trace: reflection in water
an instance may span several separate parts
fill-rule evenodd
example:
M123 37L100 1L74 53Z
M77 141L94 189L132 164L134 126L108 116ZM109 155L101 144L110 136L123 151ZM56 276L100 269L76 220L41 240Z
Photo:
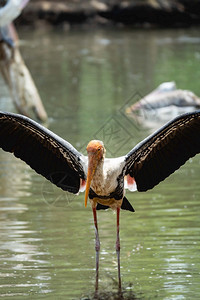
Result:
M47 264L46 260L40 258L47 254L42 252L41 252L38 245L41 240L35 231L30 229L30 221L22 221L22 216L28 209L26 205L18 203L19 199L17 198L3 198L2 196L0 203L1 203L0 214L0 238L1 242L0 247L0 260L1 270L0 274L1 280L0 289L8 292L6 293L2 292L1 295L4 296L9 295L14 297L27 295L27 290L38 289L39 287L40 293L50 292L48 288L48 281L50 278L50 274L44 268ZM27 275L31 272L31 276Z
M131 285L130 287L127 287L127 290L125 289L119 292L114 292L108 291L110 292L104 292L96 293L82 297L81 299L88 300L124 300L136 300L143 299L143 295L135 295L135 293L128 289L132 289Z
M200 36L197 29L161 30L135 30L129 30L84 32L74 31L65 33L57 31L43 32L24 31L19 34L24 40L21 50L36 83L48 112L50 129L69 141L80 150L85 149L85 142L95 137L103 137L105 124L114 124L118 129L123 128L121 136L126 138L125 142L113 145L109 139L107 148L116 156L126 153L138 142L147 136L152 129L144 129L138 120L130 120L124 114L125 108L152 90L162 82L175 80L180 87L189 89L199 95L199 44L196 38ZM0 296L22 299L29 297L33 299L45 297L49 299L80 299L82 294L94 297L95 276L94 235L92 215L89 207L85 210L82 195L76 197L64 196L58 189L54 189L24 164L7 153L0 152L0 235L0 259L1 271ZM146 193L129 193L127 197L137 212L133 214L123 211L120 225L122 290L125 299L198 299L200 291L199 282L200 264L199 259L200 235L199 202L200 194L199 187L200 165L198 156L188 162L185 166L154 189ZM98 212L99 230L101 241L99 294L108 299L117 293L117 265L115 249L115 216L111 210ZM0 108L10 110L10 104L0 101ZM0 89L0 96L7 97L5 90Z
M25 183L26 187L30 185L31 179L30 173L25 171L28 170L28 169L26 165L18 160L16 162L16 158L12 155L10 154L6 155L6 153L2 151L0 153L0 166L2 173L1 171L0 178L1 182L0 189L1 196L7 195L11 196L15 193L15 197L26 196L30 196L30 194L27 189L27 188L23 188Z

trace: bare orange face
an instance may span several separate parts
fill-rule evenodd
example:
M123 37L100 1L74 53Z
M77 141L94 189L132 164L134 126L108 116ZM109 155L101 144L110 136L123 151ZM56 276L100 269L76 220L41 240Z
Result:
M86 186L85 195L85 207L87 206L87 202L90 186L97 167L99 162L103 159L105 150L104 146L102 142L97 140L93 140L89 142L87 148L86 147L88 154L88 169Z
M100 158L102 158L104 153L105 148L104 147L103 142L102 142L98 140L93 140L89 142L86 149L87 149L88 155L93 154Z

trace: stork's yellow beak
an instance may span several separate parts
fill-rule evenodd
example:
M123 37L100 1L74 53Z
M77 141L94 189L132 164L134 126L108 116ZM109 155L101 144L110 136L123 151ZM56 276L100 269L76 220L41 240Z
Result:
M88 169L86 185L85 194L85 207L87 207L87 201L89 193L91 182L93 178L94 174L95 173L98 162L97 155L96 157L95 153L89 153L88 156Z

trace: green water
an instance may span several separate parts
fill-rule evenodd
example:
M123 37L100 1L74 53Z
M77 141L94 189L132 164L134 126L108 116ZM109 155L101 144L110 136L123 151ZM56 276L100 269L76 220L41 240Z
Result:
M200 96L199 80L200 76L200 44L199 29L159 30L99 30L62 32L58 30L20 30L21 48L24 58L33 76L49 116L48 127L71 143L79 150L84 151L86 143L93 138L104 139L108 156L116 156L125 154L139 141L152 131L124 114L125 108L152 90L163 81L176 81L178 87L191 90ZM84 208L84 195L75 196L65 193L52 185L10 154L0 151L0 297L4 299L78 299L93 295L95 280L95 260L93 219L90 207ZM135 214L122 210L120 231L121 241L121 268L124 299L199 299L200 289L200 191L199 186L200 158L197 156L190 160L178 171L152 190L145 193L126 193L135 210ZM116 216L111 210L98 212L99 227L101 244L99 292L105 295L117 292L117 264L115 250L116 226ZM15 111L7 90L0 78L0 109Z

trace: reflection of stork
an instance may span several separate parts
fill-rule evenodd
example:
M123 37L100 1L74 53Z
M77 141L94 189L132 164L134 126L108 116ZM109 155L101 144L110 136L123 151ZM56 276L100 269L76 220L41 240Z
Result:
M44 121L48 118L39 95L32 78L22 58L18 48L18 39L16 31L13 24L11 22L19 15L21 11L28 1L29 0L8 0L5 6L0 8L0 69L5 80L9 88L15 105L19 112L26 115L30 115L32 110L36 115L39 120Z
M119 288L121 288L120 267L120 253L119 222L120 208L134 212L133 208L125 196L125 188L132 190L136 189L140 192L149 190L167 177L182 165L190 158L200 152L200 110L192 113L182 115L171 121L137 145L127 155L116 158L105 158L105 149L103 142L95 140L88 143L87 150L88 155L86 157L78 151L70 144L39 124L26 117L9 113L0 113L0 146L6 151L14 153L16 157L20 158L33 168L36 172L42 175L60 188L75 194L85 189L85 207L87 204L87 199L89 195L94 218L96 242L95 246L96 250L96 290L98 287L98 276L100 243L99 239L96 210L111 208L117 211L117 234L116 247L118 262L118 268Z

